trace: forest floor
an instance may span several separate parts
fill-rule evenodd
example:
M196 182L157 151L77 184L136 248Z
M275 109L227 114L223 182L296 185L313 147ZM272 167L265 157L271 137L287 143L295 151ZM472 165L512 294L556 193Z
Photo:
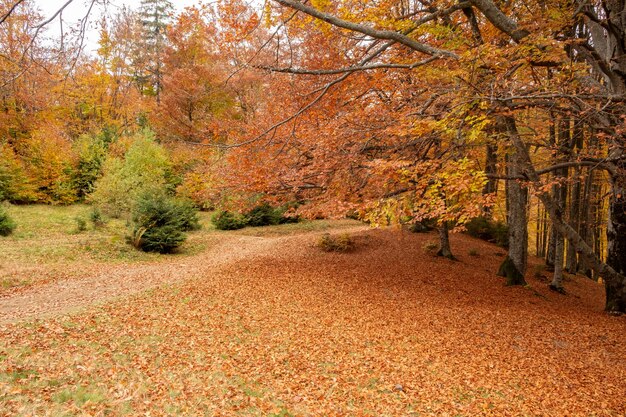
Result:
M326 223L224 232L208 230L191 237L188 250L180 255L106 262L99 258L87 263L80 255L63 269L59 258L29 266L27 261L0 259L3 274L49 271L44 279L28 278L23 285L7 285L0 293L0 416L162 415L259 416L626 416L626 318L603 314L603 287L582 276L567 276L567 295L550 292L537 260L532 260L527 288L508 287L494 274L505 250L463 235L451 236L458 262L435 257L425 247L437 237L433 234L414 234L397 230L370 230L351 222ZM324 253L314 246L322 231L353 234L357 246L349 253ZM24 243L18 240L8 245L9 251Z

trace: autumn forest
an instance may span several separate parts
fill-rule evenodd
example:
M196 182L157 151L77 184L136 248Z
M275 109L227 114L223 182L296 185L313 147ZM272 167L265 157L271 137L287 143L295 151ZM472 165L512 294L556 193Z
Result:
M0 416L148 415L263 416L622 416L626 411L626 1L622 0L430 0L269 0L263 1L219 0L183 7L167 0L141 0L130 6L113 0L59 1L50 14L36 0L0 0Z

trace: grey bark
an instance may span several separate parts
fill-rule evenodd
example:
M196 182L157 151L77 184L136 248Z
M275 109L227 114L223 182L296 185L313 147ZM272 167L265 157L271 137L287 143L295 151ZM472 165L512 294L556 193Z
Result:
M508 193L507 197L509 237L509 247L507 256L498 271L498 275L503 276L507 279L507 285L526 285L525 277L527 266L528 247L527 218L527 207L528 197L527 190L519 181L508 179L507 184ZM515 148L509 156L508 173L508 178L515 178L522 174L523 155ZM511 141L512 136L519 137L514 119L510 116L501 116L499 122Z
M487 144L486 147L485 170L485 174L489 177L483 189L483 194L494 194L497 192L498 180L494 178L497 173L497 145L493 144ZM483 207L483 216L490 218L492 214L492 210L491 207Z
M438 251L437 256L445 257L449 259L456 259L453 254L451 250L449 238L449 233L447 224L445 223L438 227L438 231L440 240L440 246Z
M580 235L580 201L581 197L580 186L580 169L575 169L574 174L575 179L571 187L571 193L569 209L569 223ZM566 268L569 273L574 274L578 273L578 259L575 248L576 247L568 240L567 245Z
M564 238L559 234L556 239L555 252L555 259L553 279L550 285L551 290L552 289L560 292L564 292L563 285L563 272L564 250Z
M603 263L593 250L570 225L565 222L563 213L550 194L540 188L540 179L533 165L529 154L523 141L519 135L511 134L510 138L516 149L518 157L522 165L522 171L536 188L537 194L549 213L553 224L558 233L570 240L575 246L577 252L584 257L597 274L605 278L607 294L606 311L623 312L626 308L626 304L622 302L626 296L624 289L626 285L626 277L623 269L617 270L609 263ZM624 259L619 257L626 247L622 246L614 252L619 258L612 260L623 268L625 264L621 263ZM622 216L626 217L626 203L622 197ZM622 241L626 245L626 234ZM619 219L626 224L626 218ZM514 125L514 120L508 122ZM512 119L509 115L508 119Z

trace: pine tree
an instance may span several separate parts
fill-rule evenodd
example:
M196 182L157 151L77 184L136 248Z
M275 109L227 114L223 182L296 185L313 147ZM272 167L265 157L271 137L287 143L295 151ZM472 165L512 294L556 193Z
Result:
M152 93L156 98L157 104L160 104L160 95L162 88L163 70L163 60L164 50L167 42L166 33L170 18L174 10L172 3L168 0L142 0L139 11L138 18L142 35L137 58L141 68L137 72L136 76L142 93Z

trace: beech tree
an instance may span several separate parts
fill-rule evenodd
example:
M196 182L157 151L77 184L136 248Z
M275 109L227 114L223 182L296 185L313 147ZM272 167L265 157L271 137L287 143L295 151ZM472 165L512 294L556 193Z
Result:
M344 4L340 7L325 3L305 3L295 0L274 0L281 25L289 25L303 15L320 22L321 27L329 36L339 34L356 41L347 58L315 68L304 68L293 65L280 68L276 65L261 65L277 71L300 75L337 76L319 90L325 94L356 72L377 70L394 73L401 79L405 71L425 74L423 67L436 68L438 62L460 81L459 91L471 92L470 98L455 96L456 105L473 101L463 116L484 117L500 130L500 136L508 150L508 170L504 174L508 184L508 219L511 231L509 255L502 271L512 283L522 283L526 269L527 231L527 187L543 202L554 227L600 276L605 278L607 293L606 310L622 312L626 309L624 267L626 251L623 239L625 222L624 183L624 127L623 114L624 76L624 23L619 19L624 10L624 2L590 1L550 4L538 1L534 4L511 2L504 8L489 0L478 0L463 2L388 2L383 5ZM607 170L611 179L610 217L607 236L609 243L607 263L602 262L598 255L565 220L564 209L550 192L551 186L545 175L558 169L590 166ZM564 116L577 117L593 127L607 144L608 155L579 155L554 165L543 165L533 160L529 151L534 127L521 118L528 109L544 110L557 108ZM486 122L484 132L492 130ZM549 14L550 19L539 18Z

